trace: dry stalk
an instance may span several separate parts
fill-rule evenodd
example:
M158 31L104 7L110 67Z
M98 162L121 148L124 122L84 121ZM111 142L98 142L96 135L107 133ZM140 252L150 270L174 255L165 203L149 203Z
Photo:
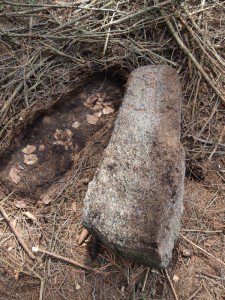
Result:
M203 77L208 83L214 91L224 104L225 104L225 97L223 93L217 87L205 71L201 65L194 56L191 52L186 46L182 40L179 36L171 22L172 21L166 20L166 22L171 33L174 37L176 40L178 44L184 52L191 60L195 66L202 75Z
M37 247L33 247L32 250L34 252L41 253L46 255L57 260L59 260L61 261L80 268L97 274L103 274L102 271L100 271L91 267L85 265L81 263L65 257L57 254L56 253L45 250L40 249Z
M7 224L17 239L19 243L27 254L32 260L35 260L36 258L27 245L21 236L21 235L16 228L13 223L10 219L8 215L2 206L1 204L0 206L0 211L2 215L7 223Z
M189 243L193 246L195 247L204 253L208 256L212 258L217 261L217 262L225 267L225 262L216 257L215 256L204 249L190 240L181 233L180 232L180 236Z
M167 270L164 271L167 279L172 290L175 300L179 300L178 296L177 295L176 291L171 280Z
M78 245L82 245L85 241L89 235L90 234L88 230L84 228L79 236L77 241Z

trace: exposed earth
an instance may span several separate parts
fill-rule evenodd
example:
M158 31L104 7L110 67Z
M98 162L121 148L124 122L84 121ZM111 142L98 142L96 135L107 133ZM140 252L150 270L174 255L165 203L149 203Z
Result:
M0 275L1 299L38 299L41 290L40 279L46 284L44 289L45 299L93 299L137 299L173 299L173 294L165 272L147 268L115 255L92 237L82 246L78 246L76 241L81 229L83 202L88 183L92 178L102 158L102 153L110 138L114 120L123 95L123 86L111 79L99 79L87 84L78 91L70 93L64 100L45 112L38 113L38 118L33 121L20 136L15 139L4 158L4 163L1 167L1 193L5 209L30 248L37 246L103 271L105 275L100 275L80 269L40 254L44 261L33 264L22 250L17 241L2 219L0 232L1 240L1 265ZM180 299L222 299L223 283L215 284L215 280L224 276L224 271L219 262L207 255L182 237L187 234L197 237L200 245L216 257L220 257L224 248L222 216L224 203L223 194L213 191L211 187L220 184L214 172L222 168L221 163L215 159L213 162L208 162L200 169L203 173L199 175L199 169L193 166L188 168L185 184L184 210L181 234L174 251L172 263L167 271ZM58 165L59 157L66 157L62 164ZM207 293L206 286L214 290ZM211 297L212 292L216 297Z

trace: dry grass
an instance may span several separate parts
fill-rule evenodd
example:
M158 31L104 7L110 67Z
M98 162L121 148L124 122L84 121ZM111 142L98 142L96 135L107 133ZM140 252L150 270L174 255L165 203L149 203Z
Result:
M225 257L224 220L224 171L225 138L224 127L225 45L224 2L219 0L203 1L183 1L183 5L161 1L156 2L140 1L116 1L102 0L62 2L58 1L20 1L22 3L5 1L0 6L0 68L1 72L0 85L0 140L1 153L5 150L11 140L40 104L51 105L52 101L66 94L81 84L88 74L109 69L117 72L126 77L132 69L141 65L165 63L177 69L182 80L183 98L182 141L186 149L188 175L186 179L182 233L175 250L173 262L167 274L163 271L151 270L116 256L107 249L102 249L98 257L93 262L90 253L94 252L97 244L92 240L90 250L87 245L80 247L76 244L76 238L81 228L82 200L87 187L87 183L92 177L101 157L102 150L107 143L111 132L100 132L82 153L80 161L66 177L57 183L54 201L48 207L27 197L23 199L27 204L26 209L35 215L37 221L31 222L25 217L22 210L17 209L14 204L20 197L15 194L9 195L9 191L1 190L1 203L12 220L16 220L16 227L29 247L36 246L103 270L105 275L93 274L66 264L43 255L37 255L38 259L34 262L28 258L9 229L2 217L0 217L0 298L9 299L173 299L174 295L167 276L171 279L178 299L223 299L224 293L225 267L217 260L224 261ZM177 282L172 281L174 274L180 278ZM95 139L101 143L96 149Z

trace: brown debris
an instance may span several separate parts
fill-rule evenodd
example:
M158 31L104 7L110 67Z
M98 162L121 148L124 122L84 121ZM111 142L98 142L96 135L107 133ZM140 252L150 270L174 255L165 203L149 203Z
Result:
M87 123L88 123L92 125L98 124L97 123L99 119L100 118L95 115L90 115L89 113L86 117Z
M18 183L20 182L21 178L20 173L20 169L16 168L18 167L13 166L10 170L9 175L12 181L17 184Z
M89 235L90 234L88 230L84 228L83 230L82 228L82 231L79 236L77 241L78 245L82 245L85 241Z
M38 158L37 155L33 154L25 154L24 157L24 163L28 165L32 165L38 162Z
M30 250L25 242L17 229L13 223L10 219L3 207L0 204L0 211L5 220L13 233L24 250L31 259L34 260L36 259L34 255Z
M33 247L32 250L34 252L40 253L44 254L53 258L61 261L72 265L79 268L84 269L91 272L98 273L103 275L104 273L97 269L92 268L77 261L75 261L71 259L64 257L55 253L45 250L40 249L37 247Z
M34 145L27 145L26 147L21 150L24 154L29 155L33 153L36 149L36 146Z

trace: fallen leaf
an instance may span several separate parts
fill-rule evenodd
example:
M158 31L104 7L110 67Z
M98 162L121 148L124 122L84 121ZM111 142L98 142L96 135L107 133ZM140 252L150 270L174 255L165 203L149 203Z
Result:
M22 200L20 201L16 201L15 205L16 207L21 209L26 208L26 203Z
M98 111L94 113L94 117L95 116L99 118L102 116L102 111Z
M69 140L66 141L58 140L52 144L59 145L63 146L67 151L68 149L73 147L73 143Z
M76 282L75 284L75 288L76 290L80 290L81 289L81 285Z
M180 278L176 275L174 275L172 279L176 284L178 282Z
M39 147L39 151L43 151L45 149L45 145L43 144L42 143Z
M97 124L97 123L99 119L97 116L92 115L88 114L86 117L86 119L88 123L93 125Z
M65 134L66 132L66 135L70 138L73 136L73 132L71 131L72 130L66 129Z
M35 164L38 160L37 156L35 154L31 154L27 155L25 153L24 158L24 163L28 165L31 165Z
M54 133L54 138L56 139L60 139L60 137L62 133L62 131L58 129L56 129Z
M36 149L36 146L34 145L27 145L26 147L22 149L22 152L25 154L29 155L33 153Z
M65 131L57 129L56 130L54 134L54 139L55 137L56 141L54 141L54 144L63 146L66 150L73 147L73 143L72 143L71 139L73 135L73 132L68 129L65 130Z
M98 100L98 95L90 95L86 100L84 104L86 106L90 108L94 106Z
M95 109L95 111L103 108L102 104L97 102L92 108L94 111Z
M75 121L72 125L72 127L76 129L79 128L80 124L79 122Z
M9 174L10 178L13 182L17 184L19 183L21 178L20 174L20 170L16 167L14 166L10 169Z
M28 212L23 212L23 216L24 215L29 219L33 221L36 221L36 217L31 213L27 211Z
M110 114L114 112L114 108L113 108L109 106L104 108L103 109L102 111L104 115L106 115Z

